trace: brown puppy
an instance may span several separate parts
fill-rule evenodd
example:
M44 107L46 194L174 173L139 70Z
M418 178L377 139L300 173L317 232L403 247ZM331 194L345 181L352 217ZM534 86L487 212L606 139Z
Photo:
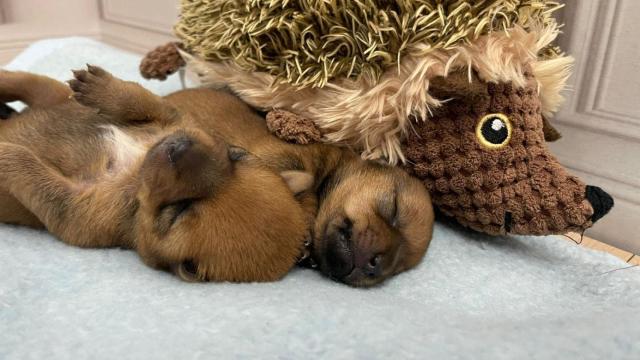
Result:
M238 98L226 92L209 89L192 89L176 92L165 99L175 106L180 113L190 113L189 118L198 121L197 127L219 134L228 142L242 147L263 160L277 172L292 170L304 171L312 174L315 181L310 190L299 195L299 199L308 212L310 221L315 221L312 245L312 257L319 265L322 272L335 279L356 286L370 286L381 282L391 276L415 266L423 257L431 239L434 218L429 195L419 181L398 168L362 160L350 150L322 144L304 145L287 144L269 133L263 118Z
M85 76L81 82L72 82L72 87L77 90L75 96L81 103L98 109L101 114L120 119L144 119L150 117L170 125L176 112L185 126L201 129L211 136L221 135L227 142L246 148L274 170L284 175L293 188L301 189L309 185L305 176L290 176L303 171L312 174L315 181L310 189L297 197L307 211L307 221L315 221L312 245L313 257L325 274L351 285L364 286L376 284L392 275L413 267L422 259L431 238L433 217L429 196L419 182L399 169L363 161L351 151L321 144L305 146L286 144L268 133L263 119L237 97L224 92L207 89L196 89L181 91L162 99L134 84L117 80L104 72L98 76Z
M295 264L308 230L305 214L291 192L302 192L310 183L308 175L296 171L284 173L287 183L259 159L198 128L200 121L191 119L189 113L179 113L167 102L162 101L137 85L121 82L96 66L75 73L76 80L71 82L77 99L86 104L100 107L100 112L70 99L71 89L49 78L25 73L0 72L0 102L20 100L30 105L29 109L0 123L0 221L38 227L43 226L67 243L84 247L105 247L118 246L136 249L146 263L154 267L173 270L185 280L269 281L279 279Z

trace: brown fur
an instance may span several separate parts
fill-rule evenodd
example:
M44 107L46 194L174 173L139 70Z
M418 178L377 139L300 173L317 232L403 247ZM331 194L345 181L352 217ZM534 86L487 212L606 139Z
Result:
M228 143L245 149L273 171L281 174L298 194L297 199L305 210L305 222L310 223L317 219L313 228L313 257L325 273L349 284L363 286L377 284L392 275L415 266L422 259L431 238L433 214L428 195L419 182L399 169L361 160L352 151L319 144L304 146L287 144L270 135L263 119L244 103L228 93L206 89L185 90L170 95L163 100L152 95L137 85L118 81L109 76L110 81L85 89L86 81L77 81L70 83L76 91L75 97L82 103L97 109L101 115L125 123L150 121L172 127L176 120L184 127L198 129L213 138L220 136ZM157 244L155 240L141 236L137 248L150 264L156 266L154 259L163 259L162 263L174 263L180 259L192 259L196 253L207 258L227 257L226 266L214 267L219 271L226 269L230 271L241 265L262 264L264 260L248 258L249 253L267 255L254 249L255 241L236 242L234 251L222 252L235 244L224 244L220 248L208 243L198 248ZM285 231L269 220L273 212L282 211L281 218L291 217L289 211L277 209L290 207L278 199L269 201L279 205L266 212L264 208L240 207L225 209L222 205L208 215L216 222L233 223L236 217L225 215L238 209L234 216L242 216L244 211L266 227L260 231L270 231L277 235ZM330 262L328 253L336 248L335 240L341 236L348 249L336 257L354 268L347 274L335 275L335 255ZM246 191L252 185L239 182L223 193L240 199L228 202L246 204L245 197L260 199L265 195ZM156 192L171 194L171 188L155 183L150 179L151 186L140 188L140 196L149 196ZM212 226L212 222L190 221L186 226L196 233L203 232ZM146 228L154 227L147 218L142 218L139 226ZM252 231L245 225L239 223L234 232ZM311 183L298 174L302 171L311 175ZM154 166L154 158L148 156L146 162ZM160 173L155 180L171 177ZM276 193L270 188L262 188L265 193ZM225 278L233 274L221 273L218 278ZM81 79L87 73L75 73ZM346 235L345 221L350 227ZM245 238L259 235L248 233ZM177 268L179 275L183 268Z
M482 82L477 74L458 69L447 76L431 79L431 93L445 100L428 118L414 118L413 124L414 130L403 143L402 149L409 161L404 168L422 180L433 197L434 203L444 214L455 217L461 224L492 235L508 233L542 235L573 231L582 232L606 214L614 204L613 199L602 189L584 184L580 179L571 175L553 158L545 142L558 140L562 136L550 123L543 113L544 107L537 92L538 83L529 68L525 73L527 86L519 87L513 82ZM314 142L313 134L309 129L315 130L307 118L278 108L267 115L267 120L273 118L270 129L276 136L292 141ZM485 117L505 116L511 125L511 137L504 146L487 146L475 131Z
M0 221L46 228L68 244L84 247L105 247L118 246L136 249L146 263L157 268L172 269L185 280L246 281L269 281L281 278L295 263L308 230L305 214L284 181L259 159L230 146L218 137L197 127L209 120L207 112L177 112L171 100L162 100L135 84L122 82L99 68L89 67L88 71L77 71L70 84L76 100L68 99L72 93L69 88L51 79L24 73L0 72L0 97L3 101L22 100L31 106L27 111L0 123ZM128 146L134 150L121 154L117 151Z
M363 160L350 150L322 144L300 145L290 144L279 140L268 131L264 119L238 98L228 93L209 89L194 89L177 92L167 97L182 112L194 112L198 114L192 118L206 121L198 126L221 135L230 143L242 147L263 160L276 171L301 170L311 174L315 182L309 191L299 194L298 198L308 212L308 221L314 221L313 257L324 273L348 284L359 286L370 286L381 282L393 275L411 268L422 260L431 239L434 216L429 196L419 181L398 168ZM327 254L336 248L335 239L340 236L345 219L349 219L351 229L346 239L348 247L340 260L353 265L353 270L348 274L337 275ZM379 264L365 274L368 263L378 255ZM216 104L219 106L206 106L202 104Z

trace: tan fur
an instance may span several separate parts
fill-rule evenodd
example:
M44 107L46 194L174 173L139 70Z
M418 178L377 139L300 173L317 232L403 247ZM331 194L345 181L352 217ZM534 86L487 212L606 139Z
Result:
M21 99L32 107L20 114L0 123L0 221L46 228L68 244L84 247L103 247L118 246L136 249L147 264L157 268L171 269L188 280L241 281L271 281L283 277L295 263L309 229L306 215L281 177L253 156L230 160L229 145L217 137L198 128L197 124L209 121L198 117L200 113L186 111L178 114L172 102L160 99L135 84L122 82L99 68L89 67L89 71L77 71L71 85L75 99L88 107L68 98L72 93L69 88L51 79L24 73L0 72L0 97L5 101ZM179 204L194 198L194 204L178 216ZM188 144L183 152L174 151L176 144Z
M429 196L419 181L398 168L363 160L350 150L321 144L299 145L285 143L270 134L263 119L237 97L221 91L194 89L182 91L171 95L167 99L177 104L179 111L203 111L199 119L207 119L206 124L198 125L220 135L230 143L244 148L261 159L276 172L281 173L296 169L313 175L314 182L309 190L296 196L309 214L310 221L315 221L312 245L312 256L325 274L335 277L327 260L327 250L332 247L332 240L339 231L338 225L348 218L353 225L353 230L349 241L354 257L369 259L381 254L380 272L374 276L367 276L356 266L350 275L337 280L356 286L370 286L381 282L393 275L414 267L423 257L430 242L433 228L434 215ZM396 213L384 213L384 207L397 207ZM218 106L203 107L202 103L217 104ZM304 176L297 179L305 182Z
M489 82L501 82L510 81L519 86L525 84L523 68L530 65L539 83L539 91L542 99L543 113L548 114L556 110L562 100L560 93L567 79L571 58L565 57L549 60L538 60L538 53L552 42L558 34L557 26L549 26L525 30L517 26L507 31L491 33L480 37L471 44L462 45L451 50L437 50L419 47L403 57L397 68L389 68L375 84L365 77L356 81L343 79L328 83L322 88L311 88L299 89L287 83L279 82L271 75L264 73L250 73L230 63L219 63L205 62L185 54L189 67L201 75L202 84L218 88L229 87L251 105L264 109L283 108L313 120L322 131L327 142L354 145L363 152L363 157L373 159L384 158L392 164L405 161L400 144L411 129L410 117L414 116L426 119L434 108L438 107L444 99L436 99L429 91L429 83L432 78L446 75L451 71L462 67L477 73L480 79Z
M303 224L313 223L313 256L324 273L334 276L327 260L327 250L338 232L335 224L348 219L353 225L353 233L349 239L356 263L350 275L338 280L357 286L372 285L414 266L422 259L431 239L433 214L429 197L420 182L399 169L361 160L351 151L320 144L301 146L281 142L269 133L263 119L236 97L224 92L202 89L185 90L170 95L163 100L148 93L136 84L122 82L107 75L109 80L87 88L84 81L71 82L77 100L90 107L82 110L114 120L112 124L97 126L110 159L101 159L95 172L101 174L106 166L118 176L100 176L103 185L110 184L109 191L101 191L87 219L107 226L123 215L117 212L126 206L114 206L112 194L128 187L135 189L139 202L134 224L136 237L128 240L150 266L170 268L187 280L229 280L242 281L275 279L291 266L292 251L300 251L300 236L292 236L300 229L297 209L304 208ZM213 151L215 158L224 158L226 153L220 154L220 137L227 143L247 150L248 154L236 166L231 179L215 187L213 200L197 217L184 218L172 241L158 240L156 218L142 215L152 213L166 197L174 198L175 176L159 163L152 148L160 135L148 130L149 120L167 134L177 127L189 129L190 136ZM122 245L122 241L107 242L114 232L102 231L105 237L99 242L75 245L102 246ZM382 260L375 272L367 275L362 268L377 255ZM282 193L281 179L276 179L279 172L300 205L289 202L291 195ZM189 274L182 265L186 260L198 263L197 274ZM139 185L125 181L137 177L127 169L139 169L142 179ZM86 223L83 238L92 235L95 224ZM76 234L65 234L62 239L72 244ZM12 124L24 124L31 119L12 119ZM87 73L77 72L76 77L82 79ZM51 155L57 154L53 149L46 149ZM241 168L243 162L254 165ZM0 215L0 220L14 219ZM14 201L14 208L22 206Z

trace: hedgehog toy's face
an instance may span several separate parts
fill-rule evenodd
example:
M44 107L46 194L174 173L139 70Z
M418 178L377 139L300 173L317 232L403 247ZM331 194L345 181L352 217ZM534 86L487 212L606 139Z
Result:
M485 83L474 75L470 82L467 71L432 80L430 90L436 98L448 100L427 120L417 119L404 145L409 171L421 179L431 194L433 202L445 215L455 217L458 222L473 229L490 234L503 234L507 233L537 235L575 231L581 232L607 213L613 205L613 199L600 188L587 185L567 172L550 153L545 142L544 123L536 83L531 74L525 74L528 81L526 88L518 88L511 83Z

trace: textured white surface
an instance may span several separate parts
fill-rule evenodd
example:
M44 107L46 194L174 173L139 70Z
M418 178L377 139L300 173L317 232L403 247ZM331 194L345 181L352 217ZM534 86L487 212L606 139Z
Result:
M266 284L186 284L170 275L145 267L133 251L80 249L64 245L46 233L0 224L0 359L67 359L76 358L109 359L321 358L518 359L640 359L640 270L636 268L604 273L627 265L609 254L592 251L554 237L488 237L439 222L436 227L432 246L422 264L374 289L358 290L334 283L309 270L296 269L281 282ZM87 62L100 65L126 79L137 80L138 57L81 38L39 42L12 63L10 68L31 70L66 80L70 68L80 67ZM145 82L153 91L165 93L180 87L175 77L169 83Z

